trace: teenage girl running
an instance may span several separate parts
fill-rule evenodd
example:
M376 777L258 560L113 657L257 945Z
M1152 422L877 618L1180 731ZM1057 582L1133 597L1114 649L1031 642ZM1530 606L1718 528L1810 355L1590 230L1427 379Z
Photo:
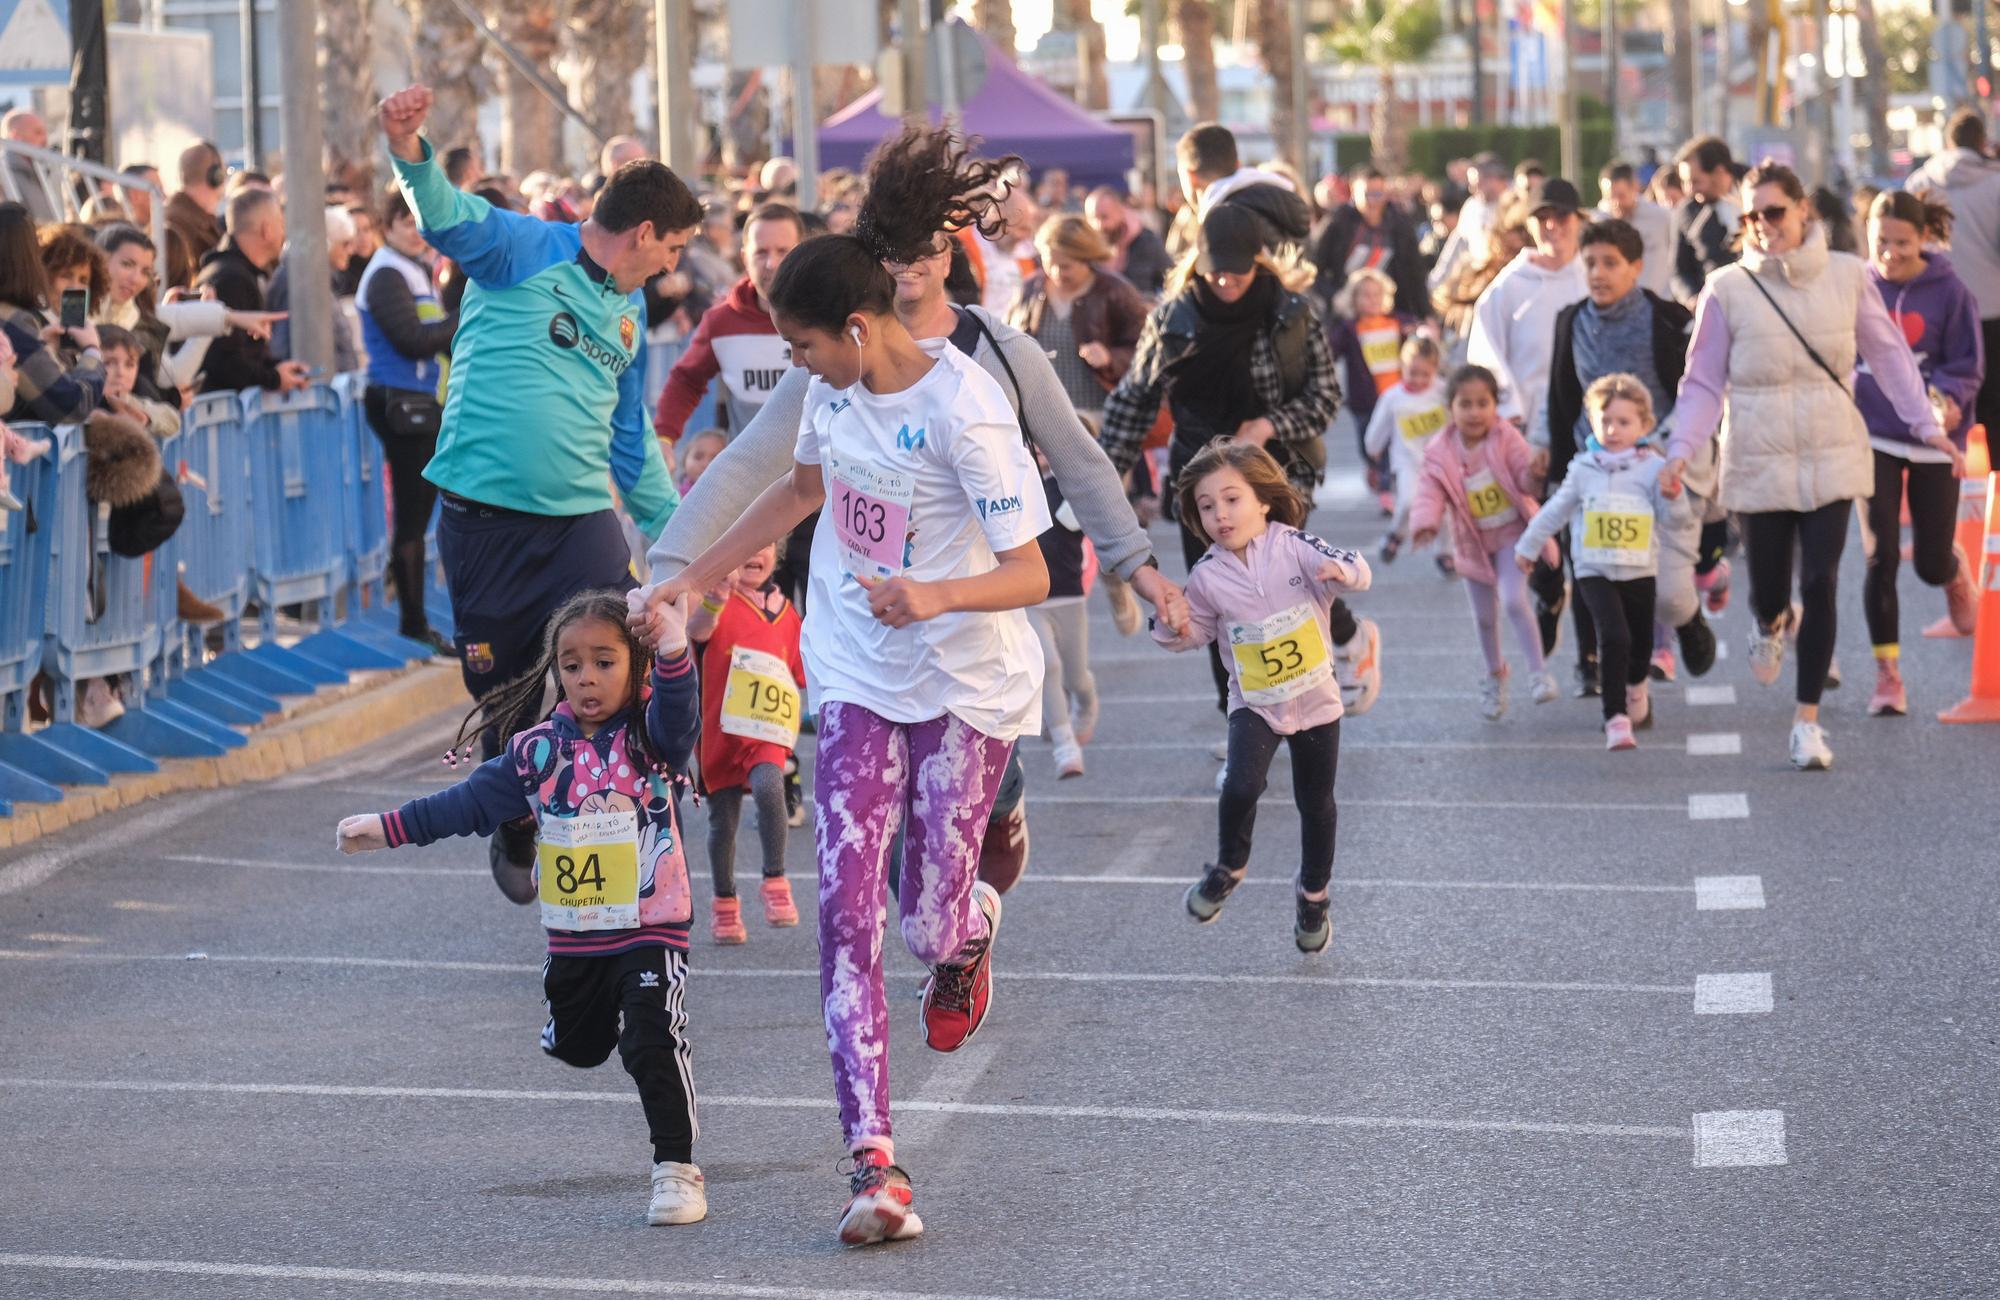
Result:
M1690 533L1697 525L1677 484L1671 496L1662 491L1659 480L1665 457L1643 442L1655 425L1650 391L1635 375L1617 373L1597 378L1585 393L1584 404L1594 432L1588 447L1571 459L1563 482L1536 514L1513 550L1521 574L1532 573L1537 557L1559 529L1568 523L1578 594L1590 610L1596 641L1607 749L1623 750L1635 747L1633 729L1651 726L1647 648L1652 642L1661 536L1676 527Z
M700 779L709 807L708 847L713 885L711 936L717 944L739 944L748 941L734 879L735 847L746 792L756 805L762 860L761 898L767 926L795 927L799 916L784 872L788 818L784 777L801 727L804 668L800 653L801 618L776 584L777 547L758 550L719 587L705 594L688 624L689 638L700 647L701 707Z
M1976 567L1953 543L1964 448L1985 369L1978 304L1936 244L1948 244L1953 220L1950 208L1903 191L1886 191L1875 199L1869 213L1870 281L1906 335L1947 437L1934 443L1920 442L1900 418L1871 370L1857 367L1854 397L1866 422L1873 455L1875 491L1860 519L1866 559L1863 604L1877 668L1876 686L1867 711L1874 716L1901 716L1909 710L1900 666L1899 610L1896 585L1901 555L1900 507L1907 493L1914 567L1922 582L1944 587L1951 621L1958 634L1971 635L1977 618Z
M1183 900L1190 915L1203 924L1213 921L1247 868L1257 805L1278 743L1284 739L1291 753L1295 800L1302 820L1301 864L1295 892L1295 944L1304 953L1324 952L1331 939L1329 892L1337 823L1334 787L1338 763L1341 693L1332 671L1329 611L1341 592L1366 590L1372 578L1366 561L1300 530L1309 508L1275 459L1259 445L1218 439L1193 457L1179 480L1179 518L1208 545L1191 570L1186 591L1193 623L1185 636L1160 627L1154 637L1171 650L1184 651L1215 643L1229 648L1229 751L1219 807L1219 855Z
M991 945L1001 916L1000 895L976 876L983 831L1015 739L1038 730L1043 657L1022 610L1046 597L1049 577L1036 539L1050 524L1039 481L1004 391L979 365L941 339L921 347L894 313L894 279L861 239L824 235L805 242L785 259L769 292L775 325L812 376L791 474L768 488L716 542L634 609L634 622L654 636L662 601L707 588L824 503L814 537L802 654L816 692L818 736L816 781L821 987L843 1132L854 1165L839 1237L853 1246L919 1234L908 1175L896 1165L889 1111L887 1020L881 953L886 864L899 827L908 822L899 904L904 942L933 971L922 1000L926 1039L934 1050L955 1051L980 1027L989 1006Z
M490 726L506 737L501 751L458 784L385 813L350 816L339 823L338 845L343 854L427 843L452 835L490 835L499 825L525 816L537 821L533 878L549 943L543 981L549 1017L540 1037L543 1052L579 1069L601 1065L615 1047L637 1086L654 1147L649 1224L690 1224L706 1217L705 1185L690 1151L698 1130L684 1007L691 900L673 785L688 761L699 719L693 661L687 651L685 599L659 609L652 654L626 629L626 602L618 592L577 594L552 615L540 661L530 672L489 694L463 723L448 761ZM558 676L558 702L550 715L526 728L552 671Z
M1413 543L1428 545L1449 522L1457 572L1465 581L1487 669L1481 692L1481 713L1493 722L1506 714L1509 672L1500 648L1499 617L1503 608L1515 631L1530 672L1532 697L1537 704L1554 700L1560 692L1546 669L1541 637L1526 579L1507 556L1536 512L1537 482L1531 467L1532 449L1517 429L1498 414L1498 382L1490 369L1470 364L1454 371L1445 390L1452 421L1426 450L1410 520ZM1553 564L1559 552L1550 541L1543 551Z

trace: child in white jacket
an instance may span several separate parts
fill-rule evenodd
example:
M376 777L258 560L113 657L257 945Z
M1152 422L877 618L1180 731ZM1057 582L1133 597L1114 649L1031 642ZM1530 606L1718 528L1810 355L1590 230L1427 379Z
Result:
M1651 725L1651 712L1647 681L1662 533L1682 522L1687 506L1680 488L1665 494L1658 483L1665 458L1642 442L1654 425L1651 398L1644 384L1631 374L1617 373L1598 378L1585 393L1585 406L1595 433L1587 449L1574 458L1563 481L1516 544L1515 559L1524 572L1531 570L1538 552L1557 529L1568 523L1578 591L1596 622L1607 750L1635 748L1633 728Z
M1378 460L1386 453L1395 488L1396 509L1378 552L1382 562L1392 562L1408 537L1408 524L1426 447L1450 420L1442 384L1438 381L1442 357L1436 341L1418 334L1405 341L1400 352L1402 380L1379 398L1366 429L1363 445L1368 456Z

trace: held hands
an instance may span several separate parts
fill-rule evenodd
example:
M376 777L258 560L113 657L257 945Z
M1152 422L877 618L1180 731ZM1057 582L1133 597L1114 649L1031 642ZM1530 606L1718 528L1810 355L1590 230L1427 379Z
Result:
M1947 436L1940 435L1927 441L1927 446L1950 456L1954 477L1965 478L1967 471L1965 453Z
M393 154L405 161L413 162L421 159L422 151L419 136L433 102L432 90L422 85L416 85L394 93L382 101L378 111L380 123Z
M686 624L693 589L678 577L665 582L627 592L628 628L656 654L675 655L687 647Z
M1517 553L1514 558L1517 568L1524 574L1532 574L1536 567L1537 561L1532 558L1522 556Z
M1661 471L1658 480L1660 494L1668 499L1676 498L1681 494L1683 487L1683 476L1686 465L1685 458L1675 457L1668 461Z
M937 617L949 608L936 584L897 577L886 579L868 579L857 575L855 580L868 590L870 610L878 621L891 628L900 628Z
M1147 604L1153 606L1153 620L1180 637L1188 636L1193 615L1188 608L1187 595L1176 581L1149 564L1132 578L1132 587Z
M348 855L388 848L381 815L366 814L344 818L339 824L337 832L337 847L341 853Z

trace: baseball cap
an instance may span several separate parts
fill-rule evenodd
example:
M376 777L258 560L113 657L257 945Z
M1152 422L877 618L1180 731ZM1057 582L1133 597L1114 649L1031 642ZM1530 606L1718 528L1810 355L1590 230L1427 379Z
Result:
M1471 166L1483 176L1490 175L1498 175L1508 171L1506 164L1496 152L1489 150L1478 152L1470 161Z
M1573 184L1562 178L1556 177L1545 179L1531 195L1529 208L1530 216L1552 209L1561 214L1574 214L1582 208L1581 196Z
M1199 236L1197 270L1203 273L1247 274L1254 269L1257 256L1266 243L1264 222L1254 211L1240 205L1224 202L1215 206L1202 221Z

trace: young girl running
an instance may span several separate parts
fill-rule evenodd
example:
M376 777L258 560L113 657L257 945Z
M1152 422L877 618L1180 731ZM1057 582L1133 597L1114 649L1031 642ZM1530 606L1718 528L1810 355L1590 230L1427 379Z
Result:
M1348 398L1358 431L1369 427L1379 400L1401 383L1401 347L1416 322L1393 312L1396 286L1387 274L1373 267L1356 270L1333 300L1328 326L1329 345L1335 358L1345 362ZM1384 512L1391 513L1395 503L1388 495L1388 474L1391 468L1378 453L1367 458L1371 485L1382 495Z
M1978 304L1937 245L1949 243L1953 219L1950 208L1905 191L1888 191L1875 198L1869 213L1870 281L1909 340L1946 436L1927 442L1917 440L1870 369L1857 367L1854 398L1865 420L1873 453L1874 493L1860 517L1867 564L1862 598L1877 668L1877 682L1867 710L1871 716L1902 716L1909 710L1900 661L1900 614L1896 586L1901 554L1899 509L1907 496L1915 571L1922 582L1944 587L1951 627L1961 636L1972 633L1978 614L1977 565L1953 544L1963 455L1985 369Z
M1513 550L1521 574L1532 572L1536 559L1559 529L1568 523L1579 597L1589 609L1595 629L1607 750L1635 748L1634 729L1651 725L1647 648L1651 643L1662 532L1697 526L1682 493L1664 494L1658 481L1665 457L1643 442L1655 425L1651 394L1636 376L1618 372L1593 381L1583 399L1594 433L1588 448L1571 459L1564 481L1531 521Z
M1396 510L1378 552L1383 562L1392 562L1408 539L1409 517L1421 475L1424 452L1449 419L1439 373L1442 353L1434 340L1422 335L1410 337L1401 347L1401 381L1381 397L1365 430L1364 445L1369 458L1387 463L1393 479L1396 495Z
M1309 508L1272 455L1252 443L1217 440L1193 457L1178 482L1180 519L1209 545L1190 571L1186 592L1193 616L1188 634L1177 637L1167 628L1155 629L1155 639L1172 651L1192 650L1214 642L1229 646L1229 751L1219 807L1219 855L1183 899L1190 915L1203 925L1214 920L1247 868L1258 800L1281 737L1290 749L1296 803L1302 819L1302 859L1295 892L1295 944L1304 953L1324 952L1331 938L1329 891L1337 823L1335 791L1342 703L1330 658L1329 610L1340 592L1366 590L1372 579L1366 561L1300 530Z
M407 803L394 812L347 817L338 826L338 846L345 853L424 844L452 835L488 835L509 819L537 819L535 882L549 942L543 982L549 1017L540 1037L543 1051L566 1064L585 1069L603 1063L615 1046L638 1088L653 1143L650 1225L694 1223L706 1216L704 1179L690 1152L698 1131L684 1008L691 901L673 784L688 760L698 722L694 665L687 651L684 599L659 611L654 656L626 629L626 601L616 592L598 591L572 597L552 617L536 669L488 695L463 724L448 760L489 725L507 737L502 752L448 790ZM559 680L558 703L550 715L526 729L552 671Z
M1465 580L1487 669L1481 691L1481 713L1493 722L1506 714L1509 673L1500 648L1499 617L1503 606L1530 670L1532 697L1537 704L1554 700L1559 693L1553 676L1546 671L1541 637L1525 577L1512 563L1497 559L1512 549L1537 510L1531 448L1517 429L1498 414L1498 381L1489 369L1471 364L1454 371L1445 389L1452 421L1426 450L1410 518L1412 542L1427 546L1449 522L1457 573ZM1543 552L1553 564L1559 553L1551 541Z
M1043 714L1060 780L1083 775L1083 748L1092 738L1100 709L1096 687L1089 663L1088 611L1086 603L1094 561L1073 510L1067 507L1060 486L1038 451L1034 457L1041 474L1041 486L1054 524L1037 539L1049 574L1049 597L1027 613L1040 640L1045 668Z
M745 793L755 802L763 858L761 892L765 923L774 927L797 926L799 916L784 872L788 817L784 776L795 749L803 715L802 692L805 674L800 652L801 618L776 585L777 546L759 549L720 586L704 595L700 606L689 618L688 635L700 648L701 708L700 781L709 809L708 849L713 883L711 937L716 944L740 944L748 941L734 879L736 841Z
M854 1165L839 1237L852 1246L919 1234L908 1175L896 1165L888 1098L887 1016L881 955L885 863L899 827L908 819L899 903L904 942L932 971L922 999L927 1044L955 1051L980 1027L990 1005L992 944L1001 915L1000 896L976 876L982 835L1014 740L1037 730L1043 670L1040 648L1022 610L1046 597L1049 577L1036 539L1050 524L1036 472L1003 389L946 339L921 347L894 314L895 281L863 238L827 235L804 242L784 260L770 291L774 320L797 362L813 374L791 475L768 488L718 540L633 612L635 622L655 636L660 602L712 584L824 503L814 538L802 649L818 702L817 827L822 996L844 1137ZM942 173L931 229L946 229L960 200L955 178Z

